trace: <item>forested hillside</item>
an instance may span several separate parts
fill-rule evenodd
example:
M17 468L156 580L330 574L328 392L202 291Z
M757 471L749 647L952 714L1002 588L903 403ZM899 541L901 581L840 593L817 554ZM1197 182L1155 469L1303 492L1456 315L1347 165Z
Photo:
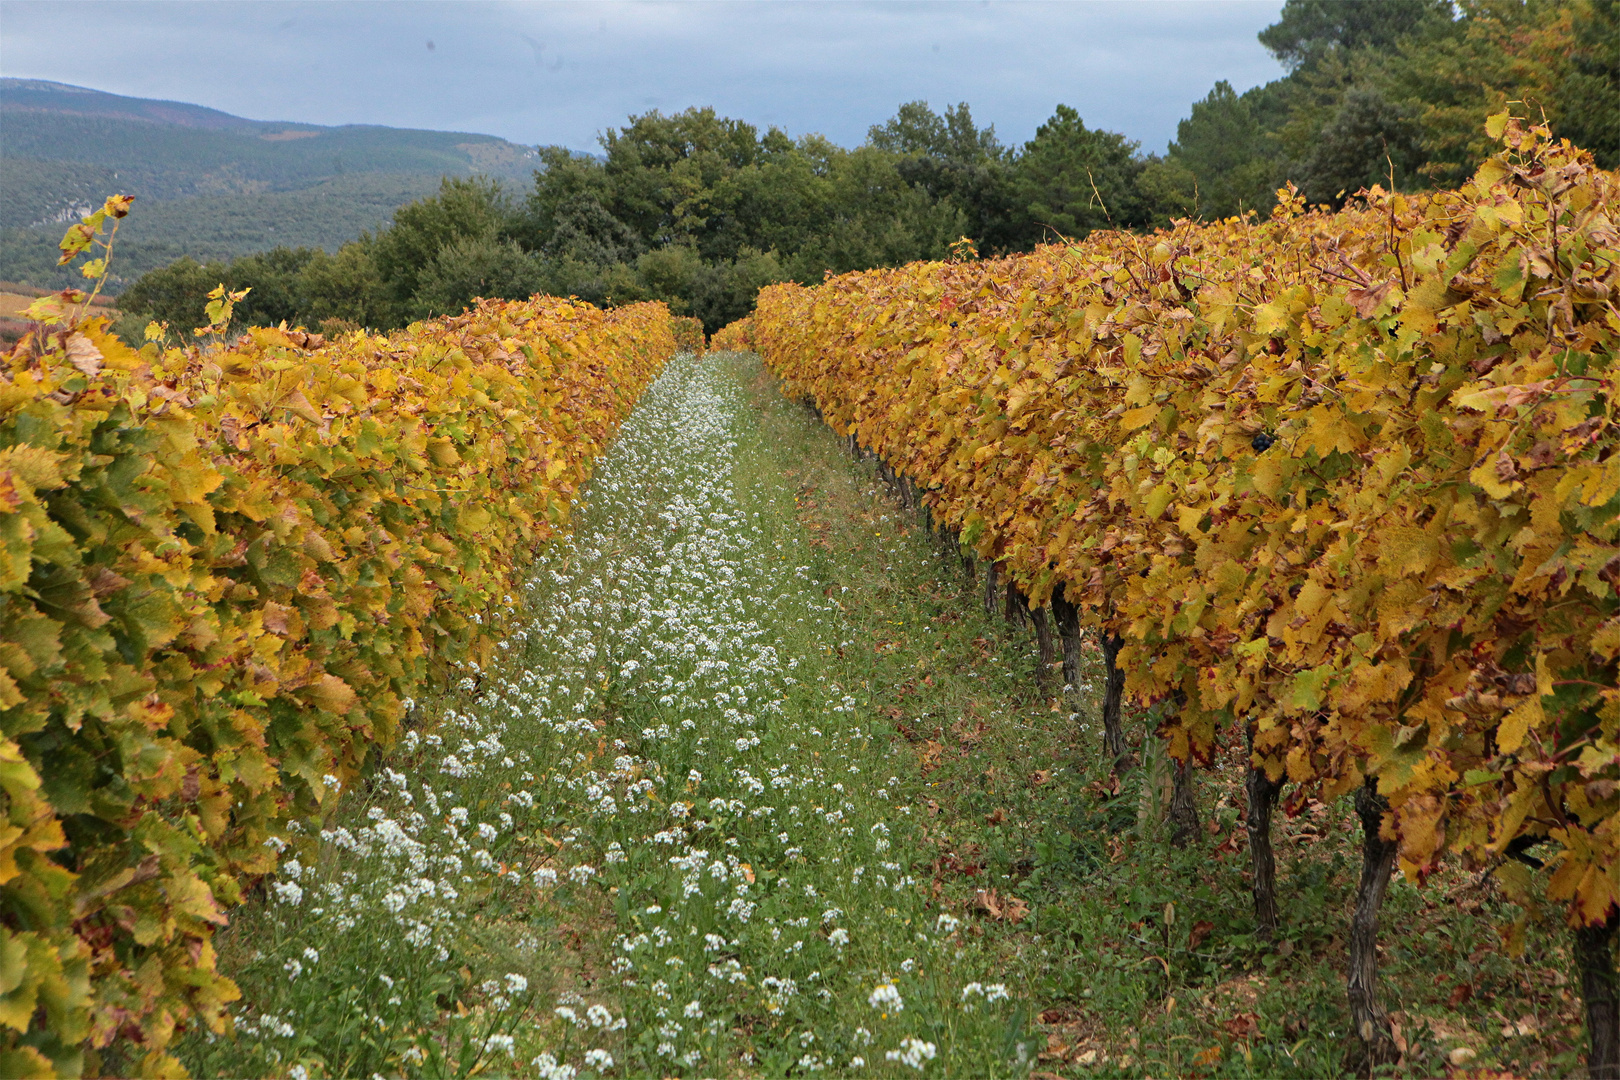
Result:
M475 296L518 297L540 291L610 304L658 298L716 328L749 311L760 286L779 281L815 282L826 274L944 257L962 238L983 254L1029 250L1037 243L1106 228L1148 229L1179 217L1215 218L1270 209L1278 186L1293 181L1311 203L1340 204L1367 184L1415 190L1456 184L1490 151L1481 118L1505 107L1550 124L1612 168L1620 159L1620 9L1614 0L1291 0L1259 38L1291 70L1286 77L1240 94L1223 81L1193 107L1164 154L1150 154L1121 134L1089 128L1078 110L1062 104L1023 146L1007 146L963 104L938 112L922 101L905 104L854 150L694 109L670 117L651 111L603 134L599 156L542 147L533 182L517 188L461 177L395 217L393 224L329 254L288 249L226 265L182 261L136 284L124 306L182 327L200 319L204 292L220 282L256 290L242 307L245 318L390 326L459 308Z
M75 219L115 190L138 197L143 210L124 239L119 272L128 279L186 256L229 259L280 244L316 246L331 250L386 221L397 206L432 193L443 176L486 176L514 181L526 180L535 166L534 151L491 136L358 125L336 127L250 120L196 105L125 97L41 80L5 79L0 80L0 119L5 137L0 153L0 278L50 286L67 283L54 268L61 223Z

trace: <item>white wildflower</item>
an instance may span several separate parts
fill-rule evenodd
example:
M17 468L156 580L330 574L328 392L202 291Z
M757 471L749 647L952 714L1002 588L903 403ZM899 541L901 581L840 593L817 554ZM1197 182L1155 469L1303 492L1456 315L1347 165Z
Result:
M885 983L876 987L870 994L868 998L869 1006L877 1010L899 1012L904 1010L904 1003L898 988L892 983Z
M885 1056L888 1061L897 1061L918 1070L923 1069L925 1062L934 1058L937 1054L937 1046L931 1042L926 1042L914 1037L908 1037L903 1040L899 1049L887 1051Z

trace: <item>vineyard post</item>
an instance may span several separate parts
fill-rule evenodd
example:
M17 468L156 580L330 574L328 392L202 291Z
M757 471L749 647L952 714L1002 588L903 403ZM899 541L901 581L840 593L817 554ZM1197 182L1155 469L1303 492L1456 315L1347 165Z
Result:
M901 504L902 508L909 509L911 505L907 497L905 485L905 478L884 459L879 457L879 470L889 490L890 496Z
M1105 668L1105 692L1102 710L1105 755L1111 760L1113 770L1117 775L1127 771L1133 763L1129 760L1122 725L1122 703L1124 687L1124 674L1116 662L1124 641L1117 635L1110 633L1103 636L1101 644Z
M1197 835L1200 823L1194 793L1194 764L1190 745L1187 757L1173 761L1173 783L1169 814L1172 824L1172 844L1178 848L1187 846ZM1175 707L1179 709L1185 707L1185 694L1177 690L1172 700Z
M1251 726L1246 732L1246 741L1249 757L1245 786L1246 800L1246 821L1252 869L1252 892L1258 936L1264 940L1272 941L1278 924L1275 878L1275 859L1272 844L1272 816L1282 785L1282 780L1273 781L1262 766L1255 764L1253 757L1254 732Z
M1005 587L1004 618L1010 629L1020 629L1027 624L1029 610L1026 599L1014 581L1009 577Z
M1077 608L1067 600L1061 588L1053 592L1052 607L1061 645L1065 691L1072 699L1078 699L1081 635Z
M1617 985L1614 950L1620 926L1620 910L1612 909L1602 923L1578 927L1574 932L1575 957L1579 971L1589 1039L1588 1073L1592 1080L1620 1080L1620 989Z
M1048 613L1046 607L1036 607L1030 611L1038 646L1037 690L1044 694L1051 667L1055 661L1055 650Z
M960 557L962 553L959 533L949 525L947 521L936 513L934 519L937 525L941 556L948 561Z
M1176 761L1174 766L1172 797L1169 810L1172 823L1172 844L1177 847L1184 847L1197 837L1200 822L1194 795L1193 774L1193 764L1190 758Z
M962 561L962 576L967 579L967 588L975 588L978 584L978 555L974 555L974 550L962 541L962 533L951 533L951 538L956 546L956 554Z
M1377 945L1379 913L1398 852L1398 844L1381 836L1380 828L1389 803L1376 791L1376 780L1369 778L1355 793L1355 808L1363 828L1363 862L1350 929L1347 992L1353 1029L1363 1042L1370 1065L1389 1064L1397 1059L1390 1021L1377 1000Z
M948 560L959 551L959 545L954 531L924 501L921 509L926 527L941 559Z
M983 600L984 611L987 617L994 615L997 607L997 581L999 572L997 562L992 559L986 561L986 565L984 577L985 585Z
M970 588L976 584L977 578L977 557L969 548L961 544L960 533L953 533L953 541L957 546L957 552L960 558L963 574Z

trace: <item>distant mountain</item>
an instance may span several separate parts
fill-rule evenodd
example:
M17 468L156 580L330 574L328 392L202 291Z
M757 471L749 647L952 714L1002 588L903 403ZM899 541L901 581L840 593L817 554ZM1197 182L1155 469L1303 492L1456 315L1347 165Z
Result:
M356 125L332 126L250 120L194 104L127 97L43 80L0 77L0 278L54 287L66 280L50 257L63 226L115 191L136 195L137 202L114 266L125 279L186 253L198 258L226 258L287 243L334 248L388 219L394 208L434 190L442 176L488 175L514 189L527 187L537 160L534 150L488 135Z
M141 120L168 125L213 130L255 130L285 126L244 119L218 110L183 102L125 97L82 87L36 79L4 78L0 80L0 99L7 108L30 108L59 113ZM308 129L312 125L297 125Z

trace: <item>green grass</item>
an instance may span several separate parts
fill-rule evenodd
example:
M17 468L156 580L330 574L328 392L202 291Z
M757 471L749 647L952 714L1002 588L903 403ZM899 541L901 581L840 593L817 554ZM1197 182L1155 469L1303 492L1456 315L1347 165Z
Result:
M809 411L782 398L754 358L724 355L676 363L644 401L595 478L571 538L543 554L507 622L508 660L423 704L422 727L327 823L308 823L279 875L221 937L222 962L245 991L235 1037L187 1036L183 1057L207 1075L567 1075L927 1075L1337 1076L1355 1069L1340 972L1358 840L1346 807L1306 803L1278 828L1284 940L1270 947L1253 935L1239 822L1241 762L1230 756L1198 781L1205 833L1185 852L1170 846L1163 818L1165 766L1141 716L1131 719L1142 763L1115 791L1101 763L1096 652L1071 700L1038 685L1032 637L986 617L962 566ZM1572 1073L1578 1033L1560 938L1530 936L1524 960L1503 955L1495 926L1511 917L1485 877L1453 871L1420 888L1397 881L1385 909L1384 991L1409 1050L1401 1073L1437 1075L1455 1046L1475 1051L1474 1067Z

